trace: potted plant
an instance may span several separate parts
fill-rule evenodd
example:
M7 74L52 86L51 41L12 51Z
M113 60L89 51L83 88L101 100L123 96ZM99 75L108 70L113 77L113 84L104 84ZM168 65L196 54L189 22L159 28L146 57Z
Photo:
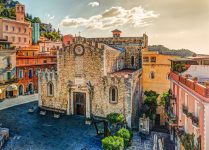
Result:
M87 117L85 121L85 124L90 125L91 123L91 118L89 117Z
M123 138L116 136L111 136L107 137L103 139L102 140L102 148L105 150L124 150L124 142Z
M121 128L116 134L116 136L123 138L124 142L124 147L126 148L130 146L131 146L132 142L132 138L133 136L132 131L131 133L128 129L124 128Z

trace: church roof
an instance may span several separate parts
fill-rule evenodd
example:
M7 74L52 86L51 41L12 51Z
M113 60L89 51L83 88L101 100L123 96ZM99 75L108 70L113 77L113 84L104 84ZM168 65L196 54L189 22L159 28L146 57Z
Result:
M116 29L111 32L123 32L117 29Z

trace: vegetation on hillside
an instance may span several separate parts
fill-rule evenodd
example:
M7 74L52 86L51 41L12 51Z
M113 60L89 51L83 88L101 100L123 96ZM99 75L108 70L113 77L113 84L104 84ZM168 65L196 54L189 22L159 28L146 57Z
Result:
M190 50L186 49L181 49L177 50L173 49L170 49L162 45L152 45L148 47L150 51L157 51L161 54L169 55L173 55L183 57L188 57L193 56L196 54Z

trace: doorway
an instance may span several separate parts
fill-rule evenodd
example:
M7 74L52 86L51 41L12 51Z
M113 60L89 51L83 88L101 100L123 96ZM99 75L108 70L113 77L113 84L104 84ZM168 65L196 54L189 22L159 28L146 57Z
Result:
M155 123L156 126L160 126L160 114L156 114Z
M23 95L23 85L20 85L18 91L19 91L19 95Z
M84 93L79 92L75 92L73 95L74 103L74 114L76 115L80 115L84 116L86 112L86 94Z
M34 88L32 83L31 82L28 86L28 93L30 94L34 94L34 92L33 88Z

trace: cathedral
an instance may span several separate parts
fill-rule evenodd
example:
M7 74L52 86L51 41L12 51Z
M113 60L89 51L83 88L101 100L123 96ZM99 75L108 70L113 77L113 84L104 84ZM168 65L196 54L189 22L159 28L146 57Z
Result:
M141 51L148 46L148 38L146 34L140 37L121 37L121 31L116 29L112 31L113 35L112 37L102 38L92 38L76 37L73 42L69 46L59 50L57 57L57 70L43 70L39 72L39 106L43 109L57 111L62 111L68 115L82 115L88 118L92 116L106 117L107 114L114 112L124 114L129 127L135 127L138 125L139 111L141 100L141 72Z

